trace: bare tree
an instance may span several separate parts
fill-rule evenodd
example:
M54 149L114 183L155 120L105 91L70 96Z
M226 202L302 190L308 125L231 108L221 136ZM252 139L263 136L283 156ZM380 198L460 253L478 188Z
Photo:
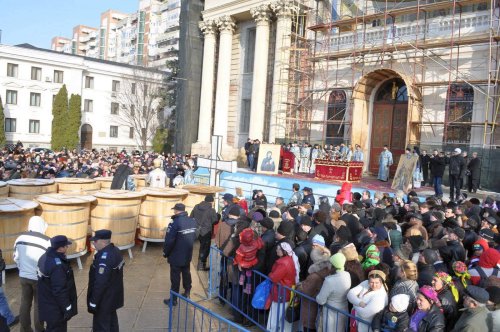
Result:
M150 69L142 68L144 69L134 69L134 74L130 77L124 77L120 84L124 85L114 90L119 90L116 97L121 106L119 110L119 121L121 125L131 128L131 134L138 144L143 150L147 150L148 143L150 143L161 123L163 122L165 105L165 90L164 73Z

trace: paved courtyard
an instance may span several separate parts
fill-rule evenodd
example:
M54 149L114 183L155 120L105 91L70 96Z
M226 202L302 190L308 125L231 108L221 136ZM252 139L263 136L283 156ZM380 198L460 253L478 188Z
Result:
M141 246L137 245L133 248L134 259L130 259L126 251L122 251L126 262L124 273L125 295L125 306L118 311L120 331L167 331L169 310L167 306L163 304L163 299L167 297L170 289L169 266L162 256L162 243L149 244L146 253L141 253ZM87 312L86 299L89 267L92 261L92 256L88 254L82 257L83 270L79 270L75 260L71 260L75 275L76 285L78 293L78 315L72 318L69 323L69 331L91 331L92 321L92 315ZM193 281L193 288L191 292L192 300L210 308L215 311L224 310L212 301L206 301L207 272L198 273L194 267L198 260L194 260L191 269ZM17 315L19 310L21 290L16 269L6 271L6 282L4 289L13 313ZM19 331L19 324L10 330L14 332ZM197 257L197 248L195 248L194 257Z

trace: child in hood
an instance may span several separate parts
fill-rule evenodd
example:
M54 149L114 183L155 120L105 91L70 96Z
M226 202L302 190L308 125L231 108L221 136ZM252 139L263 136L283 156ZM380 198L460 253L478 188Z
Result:
M258 262L257 254L259 250L263 248L263 242L260 237L256 237L254 231L250 228L246 228L239 234L240 244L235 254L234 265L238 265L238 269L242 272L240 272L239 284L242 286L245 285L243 292L247 294L251 294L251 270Z
M372 321L372 328L374 332L402 331L400 332L406 331L409 325L409 321L410 319L407 310L409 303L410 297L406 294L398 294L393 296L389 305L389 306L375 315Z

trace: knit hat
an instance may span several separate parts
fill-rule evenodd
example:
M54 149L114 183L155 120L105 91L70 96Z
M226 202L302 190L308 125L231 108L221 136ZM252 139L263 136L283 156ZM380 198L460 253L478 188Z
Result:
M410 298L409 295L405 294L396 294L398 295L394 295L391 299L391 304L395 311L400 313L406 311L408 307Z
M374 227L372 232L376 234L376 241L382 241L387 239L388 238L388 234L384 227L380 226L376 227Z
M290 237L292 234L294 230L294 226L293 222L287 221L282 221L279 226L277 230L277 232L285 237Z
M273 229L274 227L274 222L271 218L267 217L265 218L263 218L260 222L261 225L267 229Z
M355 246L353 243L349 243L341 249L342 254L345 256L347 262L348 261L357 261L359 256Z
M257 211L252 214L252 220L257 221L255 222L259 222L263 220L264 219L264 215L261 212Z
M278 209L272 209L269 213L269 217L272 218L280 218L281 216L280 210L279 212Z
M484 289L480 287L472 285L470 285L465 289L465 293L470 297L476 301L482 304L486 304L489 299L489 293Z
M240 216L240 210L239 206L235 205L233 206L229 209L228 215L236 216Z
M493 248L489 248L481 254L478 265L483 268L494 268L500 261L500 254L497 250Z
M233 195L229 193L225 193L223 196L223 200L228 202L231 203L232 203L234 197Z
M312 239L312 244L315 245L319 245L324 247L325 245L325 241L322 235L316 234Z
M337 269L335 270L344 271L344 268L346 260L346 256L343 254L339 252L330 257L330 263Z
M439 306L441 306L437 293L432 287L428 285L424 285L419 289L418 293L422 294L427 300L434 303Z
M207 194L204 199L205 202L214 202L214 199L213 195L209 194Z

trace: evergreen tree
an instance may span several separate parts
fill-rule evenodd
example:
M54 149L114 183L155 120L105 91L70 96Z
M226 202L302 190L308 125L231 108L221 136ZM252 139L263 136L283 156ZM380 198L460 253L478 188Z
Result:
M67 119L66 130L66 141L65 146L69 149L73 149L77 147L79 143L79 132L81 124L81 96L77 94L72 94L69 101L69 110Z
M66 142L64 137L66 129L64 124L67 120L68 108L68 94L67 89L64 84L57 94L54 100L52 112L53 118L52 122L51 135L51 148L55 151L59 151L63 147Z
M5 131L5 126L4 121L5 123L5 118L3 109L3 105L2 100L0 95L0 147L2 147L4 146L6 142Z
M165 151L166 149L166 141L168 133L166 129L162 128L158 128L153 139L152 143L152 147L154 152L161 153Z

